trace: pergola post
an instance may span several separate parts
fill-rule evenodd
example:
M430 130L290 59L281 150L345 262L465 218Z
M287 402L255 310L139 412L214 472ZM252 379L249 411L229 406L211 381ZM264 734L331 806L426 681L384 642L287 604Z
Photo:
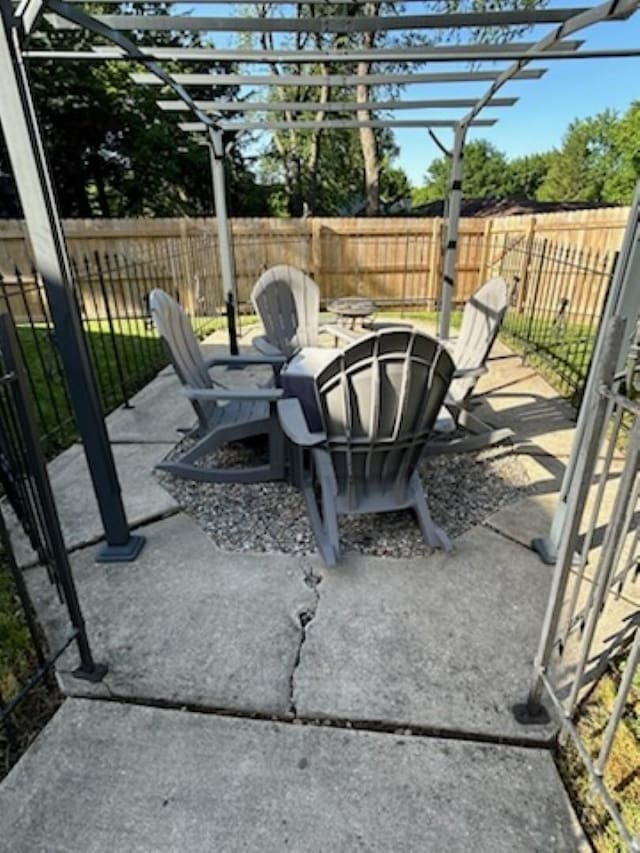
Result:
M131 535L124 510L118 478L73 291L71 265L26 72L20 50L19 34L10 0L0 0L0 119L38 271L42 278L55 327L56 338L106 537L106 545L98 551L97 561L115 562L134 560L144 544L144 537Z
M566 524L570 522L568 501L583 450L584 438L598 398L599 365L604 357L608 329L615 316L623 319L622 332L624 339L615 373L620 374L624 369L627 356L632 343L640 310L640 204L640 180L637 185L623 242L609 295L601 318L598 335L591 361L591 367L584 392L571 451L563 479L558 503L548 536L534 539L532 545L545 563L554 564L558 555L558 549Z
M456 129L452 154L447 215L447 225L444 249L443 278L441 296L439 331L439 337L443 340L448 339L450 331L450 323L456 267L459 223L462 197L462 190L464 147L467 128L467 124L459 124Z
M236 334L236 322L239 305L236 281L235 277L229 225L226 202L225 156L222 135L223 134L209 125L208 130L215 212L218 235L220 266L227 308L230 354L238 355L238 348Z

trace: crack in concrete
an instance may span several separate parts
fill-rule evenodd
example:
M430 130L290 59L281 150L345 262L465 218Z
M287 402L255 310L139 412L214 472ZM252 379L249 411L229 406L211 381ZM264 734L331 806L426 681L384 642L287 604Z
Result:
M321 575L315 573L313 567L302 561L303 582L313 593L313 600L311 606L304 608L297 613L300 629L298 645L289 679L289 713L292 717L297 718L297 710L294 697L296 673L301 660L302 648L307 638L307 628L316 616L320 600L320 593L318 588L323 579Z

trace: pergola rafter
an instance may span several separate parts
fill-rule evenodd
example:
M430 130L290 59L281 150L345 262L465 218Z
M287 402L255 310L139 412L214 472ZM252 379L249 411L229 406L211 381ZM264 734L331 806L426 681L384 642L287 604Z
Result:
M114 30L143 31L164 31L249 33L247 32L347 34L368 32L411 31L440 29L483 28L558 23L565 22L580 13L589 11L588 7L580 8L494 10L473 12L434 13L425 15L361 16L340 16L303 18L233 17L186 15L94 15L94 19ZM76 25L68 16L46 15L47 20L56 29L73 29Z
M401 100L354 102L329 101L322 103L322 111L332 113L354 112L358 110L378 111L450 109L471 108L475 103L475 99L459 99ZM285 101L245 101L234 103L222 100L215 101L196 101L198 108L206 113L219 112L308 112L317 109L317 105L313 102ZM160 100L156 102L161 110L184 112L190 108L183 102L175 100ZM509 107L517 103L517 98L495 98L487 106L492 108Z
M415 120L391 119L362 119L302 120L269 120L269 130L276 130L353 129L364 127L379 129L388 128L396 128L453 129L457 128L457 122L450 120L437 120L419 119ZM218 127L225 131L254 131L264 129L264 121L236 121L218 120ZM199 122L183 122L179 124L180 129L188 133L201 133L208 131L208 126ZM471 124L475 127L490 127L496 123L498 119L478 119Z

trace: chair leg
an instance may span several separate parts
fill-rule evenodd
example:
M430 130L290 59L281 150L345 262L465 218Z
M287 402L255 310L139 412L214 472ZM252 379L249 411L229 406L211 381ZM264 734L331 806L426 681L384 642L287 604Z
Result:
M310 467L305 473L302 489L312 529L321 555L327 566L334 566L340 557L339 534L337 520L337 507L336 503L337 487L330 460L323 451L313 450ZM319 503L315 493L313 476L314 470L317 475L321 493Z
M270 403L270 420L268 432L268 443L269 463L271 471L271 477L275 480L283 479L285 475L285 437L278 420L275 403Z
M282 479L284 475L284 436L279 425L272 418L250 422L242 425L222 426L203 437L192 447L176 459L161 462L154 467L180 477L204 482L241 483L251 483ZM221 468L213 466L198 466L196 463L230 441L241 440L264 434L268 435L269 447L269 460L267 464L237 468Z
M416 514L421 531L425 540L430 547L442 549L448 552L453 551L453 544L445 531L433 522L420 478L414 473L410 482L410 488L413 499L413 507Z

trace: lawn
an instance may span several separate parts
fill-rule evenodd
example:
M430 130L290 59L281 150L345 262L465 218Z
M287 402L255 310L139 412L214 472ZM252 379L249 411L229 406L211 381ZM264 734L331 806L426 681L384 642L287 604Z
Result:
M635 675L632 688L604 775L604 781L632 834L640 834L640 669ZM560 768L580 819L597 853L622 853L625 849L616 826L600 800L592 791L588 775L573 743L569 741L560 752L559 760ZM624 664L623 660L611 667L610 671L601 678L595 689L580 708L577 724L581 738L588 748L593 759L597 756L605 729L614 704Z
M551 321L537 319L530 323L527 318L521 318L514 314L508 314L502 330L501 336L515 351L527 356L528 362L534 367L548 380L551 385L564 394L568 393L573 404L579 405L581 390L585 383L597 334L597 326L573 324L558 326Z
M144 319L115 319L111 330L107 321L89 321L85 323L86 337L98 384L103 410L107 414L143 387L168 361L164 348L155 331ZM42 323L32 327L27 325L18 326L18 336L30 379L38 423L45 455L52 456L75 441L78 435L59 355L53 343L49 329ZM209 332L227 325L224 318L199 318L198 327Z
M17 595L14 583L2 551L0 549L0 638L0 695L5 702L11 700L38 666L21 603ZM11 738L6 726L0 725L0 781L58 707L62 700L52 675L45 681L31 691L25 701L20 704L11 718Z

